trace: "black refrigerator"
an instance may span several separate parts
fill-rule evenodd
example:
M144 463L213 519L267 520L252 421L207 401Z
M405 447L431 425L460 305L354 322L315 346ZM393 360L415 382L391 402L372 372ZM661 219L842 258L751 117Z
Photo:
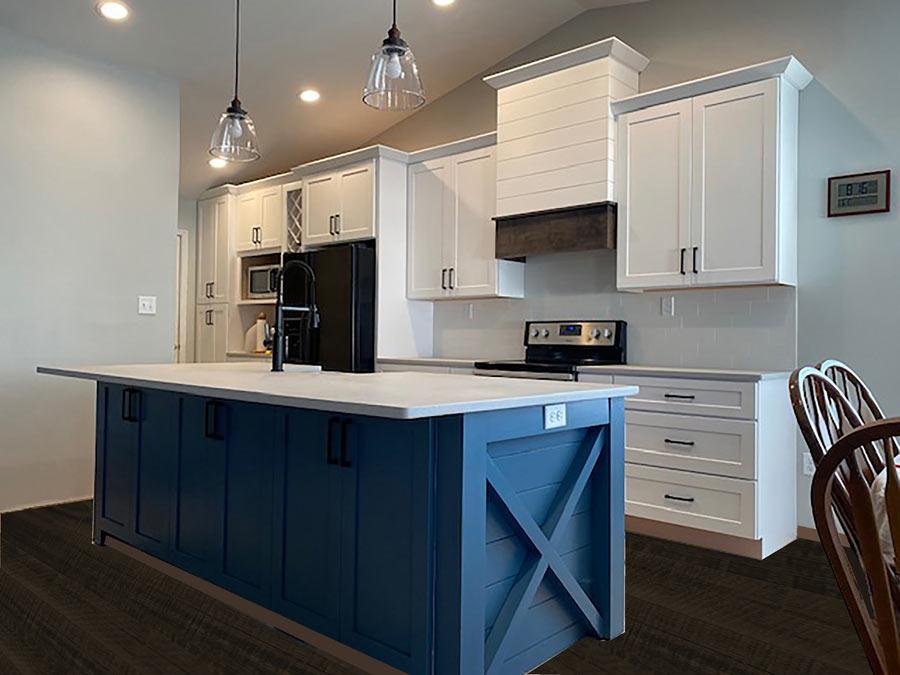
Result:
M316 297L320 319L318 328L311 328L308 313L285 311L286 363L322 365L323 370L345 372L375 372L375 310L376 260L374 241L331 246L310 252L284 254L284 262L297 257L311 265L316 277ZM284 303L286 307L305 307L310 304L308 277L300 267L286 270L284 277Z

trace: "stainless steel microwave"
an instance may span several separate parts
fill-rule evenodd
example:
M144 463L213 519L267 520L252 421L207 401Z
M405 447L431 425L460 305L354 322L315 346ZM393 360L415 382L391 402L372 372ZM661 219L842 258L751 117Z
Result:
M262 266L255 266L247 268L247 284L246 286L248 299L268 299L276 297L277 289L277 277L280 267L277 265L266 265Z

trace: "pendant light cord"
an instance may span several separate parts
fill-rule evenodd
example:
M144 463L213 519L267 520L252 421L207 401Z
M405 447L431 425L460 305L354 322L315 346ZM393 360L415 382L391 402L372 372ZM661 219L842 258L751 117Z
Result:
M235 65L234 88L234 100L238 101L239 69L240 30L240 19L241 15L240 8L240 0L236 0L236 15L235 32L236 36L235 43Z
M396 27L397 25L397 0L393 0L393 26Z

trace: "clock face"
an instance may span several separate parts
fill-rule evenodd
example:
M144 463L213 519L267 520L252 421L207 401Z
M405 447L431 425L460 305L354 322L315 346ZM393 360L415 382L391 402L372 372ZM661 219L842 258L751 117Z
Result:
M890 171L829 178L829 217L876 213L889 211Z

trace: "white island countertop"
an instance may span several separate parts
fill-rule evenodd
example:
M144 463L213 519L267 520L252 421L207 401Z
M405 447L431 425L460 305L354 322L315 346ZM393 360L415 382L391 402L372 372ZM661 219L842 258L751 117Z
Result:
M414 419L590 400L630 396L638 393L638 387L519 379L494 378L460 375L397 372L364 374L320 372L317 367L287 366L285 373L270 373L267 363L244 363L125 365L121 366L37 367L40 373L139 387L160 389L195 395L348 414L368 415L398 419Z

